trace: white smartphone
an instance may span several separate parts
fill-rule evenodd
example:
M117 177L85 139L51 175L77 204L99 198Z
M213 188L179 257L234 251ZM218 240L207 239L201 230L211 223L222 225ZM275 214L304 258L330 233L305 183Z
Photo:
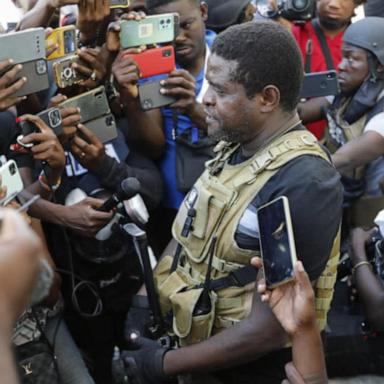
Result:
M23 182L19 173L18 168L14 160L10 160L0 167L0 173L1 181L0 186L6 186L7 189L6 194L0 201L0 205L6 205L14 198L23 190Z
M263 260L263 269L267 287L271 289L294 279L294 266L297 260L295 244L288 199L285 195L278 198L258 208L257 213L260 237L260 242L261 256Z

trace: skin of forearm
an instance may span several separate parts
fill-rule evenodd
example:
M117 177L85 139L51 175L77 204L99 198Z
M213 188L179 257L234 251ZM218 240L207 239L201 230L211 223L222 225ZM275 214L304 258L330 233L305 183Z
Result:
M203 342L190 346L171 351L166 354L164 360L164 370L166 374L173 375L190 372L207 372L230 367L248 362L256 359L272 351L283 347L288 338L279 324L268 308L267 313L260 313L256 321L253 316L240 322L231 328L227 329Z
M317 121L323 118L323 109L329 105L328 101L324 98L316 98L308 100L309 101L299 103L298 110L300 118L303 122L305 124Z
M41 220L47 222L64 226L66 226L65 214L67 209L68 208L64 206L59 204L52 203L48 201L41 199L38 201L29 208L28 213L33 217Z
M35 6L30 11L26 13L18 25L17 30L22 30L30 28L41 27L47 27L51 18L55 11L55 8L51 6L49 0L39 0Z
M141 108L138 103L137 99L130 101L125 101L123 111L130 125L135 128L130 130L130 139L136 142L140 142L140 143L148 156L153 159L158 159L163 154L165 147L165 140L161 120L158 121L151 116L150 113L141 111Z
M322 341L318 330L316 324L315 324L310 328L298 331L292 338L292 350L293 362L296 368L303 377L307 384L322 384L327 383L327 377L326 368L323 351Z
M357 268L355 272L355 279L359 296L364 308L364 311L370 323L376 330L380 331L384 330L384 287L372 270L368 265L364 265ZM354 251L358 253L358 250Z

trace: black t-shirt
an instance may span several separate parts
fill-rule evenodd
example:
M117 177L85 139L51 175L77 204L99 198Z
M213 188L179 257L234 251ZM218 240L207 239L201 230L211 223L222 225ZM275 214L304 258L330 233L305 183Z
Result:
M340 224L342 212L342 199L343 193L339 175L334 167L320 157L309 155L303 155L287 163L267 182L248 207L239 222L235 235L235 239L240 248L251 249L259 249L259 238L256 212L257 208L283 195L288 197L297 253L312 281L318 278L325 267L337 232ZM239 150L231 159L231 164L237 164L246 160Z

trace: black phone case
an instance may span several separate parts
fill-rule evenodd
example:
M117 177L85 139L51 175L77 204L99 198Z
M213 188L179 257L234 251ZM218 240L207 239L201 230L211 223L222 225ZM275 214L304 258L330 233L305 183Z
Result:
M301 98L307 98L320 97L338 94L340 90L336 71L332 70L330 71L314 73L309 73L305 74L303 84L300 95Z
M162 107L169 105L177 101L176 97L161 94L159 90L163 87L159 84L161 80L156 80L152 81L148 81L139 87L139 95L141 108L145 111Z

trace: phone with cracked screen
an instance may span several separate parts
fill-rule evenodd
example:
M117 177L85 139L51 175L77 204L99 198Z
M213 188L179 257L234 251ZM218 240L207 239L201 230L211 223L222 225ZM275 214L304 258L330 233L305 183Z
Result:
M0 167L1 186L6 186L7 189L6 194L0 201L0 205L4 206L10 202L14 198L23 190L23 182L19 173L19 171L15 161L14 160L10 160Z
M176 69L175 57L174 50L173 46L169 45L167 46L150 49L140 53L127 53L123 55L123 58L130 58L134 60L138 66L139 72L141 78L146 78L162 74L166 74L171 72Z
M271 289L288 282L294 280L294 266L297 259L288 198L286 196L282 196L258 208L257 214L260 238L260 247L266 286Z
M120 23L120 44L122 49L137 47L143 45L150 45L168 43L173 41L177 35L179 30L179 15L176 13L169 13L165 14L161 14L148 16L141 20L125 20Z
M75 52L77 48L77 40L76 27L71 25L71 26L60 27L53 30L51 34L46 38L47 43L49 43L53 45L57 44L58 48L47 57L48 60L52 60L61 58Z
M336 70L327 71L314 73L305 73L303 83L300 95L301 98L307 98L322 97L332 95L337 95L340 91Z
M160 89L164 87L160 83L161 79L157 80L149 81L139 86L139 98L141 107L143 111L146 111L166 106L171 104L177 101L175 97L167 95L160 94Z
M19 91L15 92L12 96L24 96L44 90L49 88L48 68L46 60L45 39L45 32L43 28L33 28L27 30L9 33L0 36L0 62L11 58L14 63L2 71L0 77L6 72L11 69L13 65L21 64L23 67L13 82L15 82L21 78L26 77L27 81Z

